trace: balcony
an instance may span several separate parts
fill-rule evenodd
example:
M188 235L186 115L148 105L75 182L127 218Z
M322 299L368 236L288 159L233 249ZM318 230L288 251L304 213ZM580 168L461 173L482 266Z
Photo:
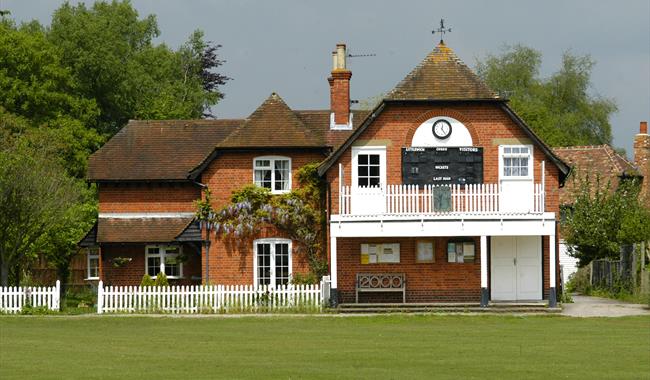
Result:
M375 187L362 187L340 186L339 201L339 215L333 215L331 220L370 218L392 219L409 218L461 217L465 218L489 216L495 217L512 216L542 216L545 211L545 191L542 183L522 182L508 185L494 184L449 185L390 185Z

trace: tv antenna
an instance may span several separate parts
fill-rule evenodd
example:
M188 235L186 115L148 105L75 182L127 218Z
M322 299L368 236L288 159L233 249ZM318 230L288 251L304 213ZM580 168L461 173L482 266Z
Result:
M438 29L434 29L432 32L432 34L436 34L437 33L441 35L440 43L444 43L443 40L444 35L445 33L449 33L453 30L450 28L446 28L444 24L444 19L441 19L440 22L440 26Z
M374 53L354 54L353 55L351 47L348 47L348 52L347 57L350 58L370 57L374 57L377 55Z

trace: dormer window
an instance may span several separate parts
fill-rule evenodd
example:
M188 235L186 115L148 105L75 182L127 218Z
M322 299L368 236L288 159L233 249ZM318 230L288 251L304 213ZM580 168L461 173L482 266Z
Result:
M268 156L266 157L258 157L254 159L254 182L257 186L270 189L273 194L288 193L291 189L291 159L287 157Z

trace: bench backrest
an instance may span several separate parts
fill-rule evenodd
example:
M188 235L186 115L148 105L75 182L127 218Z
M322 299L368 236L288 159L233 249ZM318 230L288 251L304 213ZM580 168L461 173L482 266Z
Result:
M356 289L404 289L406 285L405 274L401 273L357 273Z

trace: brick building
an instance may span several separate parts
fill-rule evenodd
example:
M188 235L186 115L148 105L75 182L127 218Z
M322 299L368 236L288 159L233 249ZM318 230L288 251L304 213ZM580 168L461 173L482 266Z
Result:
M296 187L296 170L309 162L320 162L319 173L327 181L328 257L334 299L341 302L403 300L408 302L530 300L547 299L554 306L557 280L557 218L559 214L559 191L570 168L551 151L509 107L506 100L499 98L442 42L371 111L350 110L351 72L347 69L345 45L339 44L332 54L333 66L330 78L330 108L325 110L292 110L275 92L244 120L198 120L132 121L91 157L88 178L99 186L99 221L80 244L90 248L89 261L95 278L113 284L136 285L145 273L165 272L172 282L236 284L285 284L293 274L309 270L304 258L292 252L292 241L271 228L262 228L254 239L233 244L210 235L209 259L204 245L205 233L193 218L194 200L201 197L201 188L210 188L214 208L227 204L232 192L251 182L279 194ZM380 290L406 289L402 294Z

